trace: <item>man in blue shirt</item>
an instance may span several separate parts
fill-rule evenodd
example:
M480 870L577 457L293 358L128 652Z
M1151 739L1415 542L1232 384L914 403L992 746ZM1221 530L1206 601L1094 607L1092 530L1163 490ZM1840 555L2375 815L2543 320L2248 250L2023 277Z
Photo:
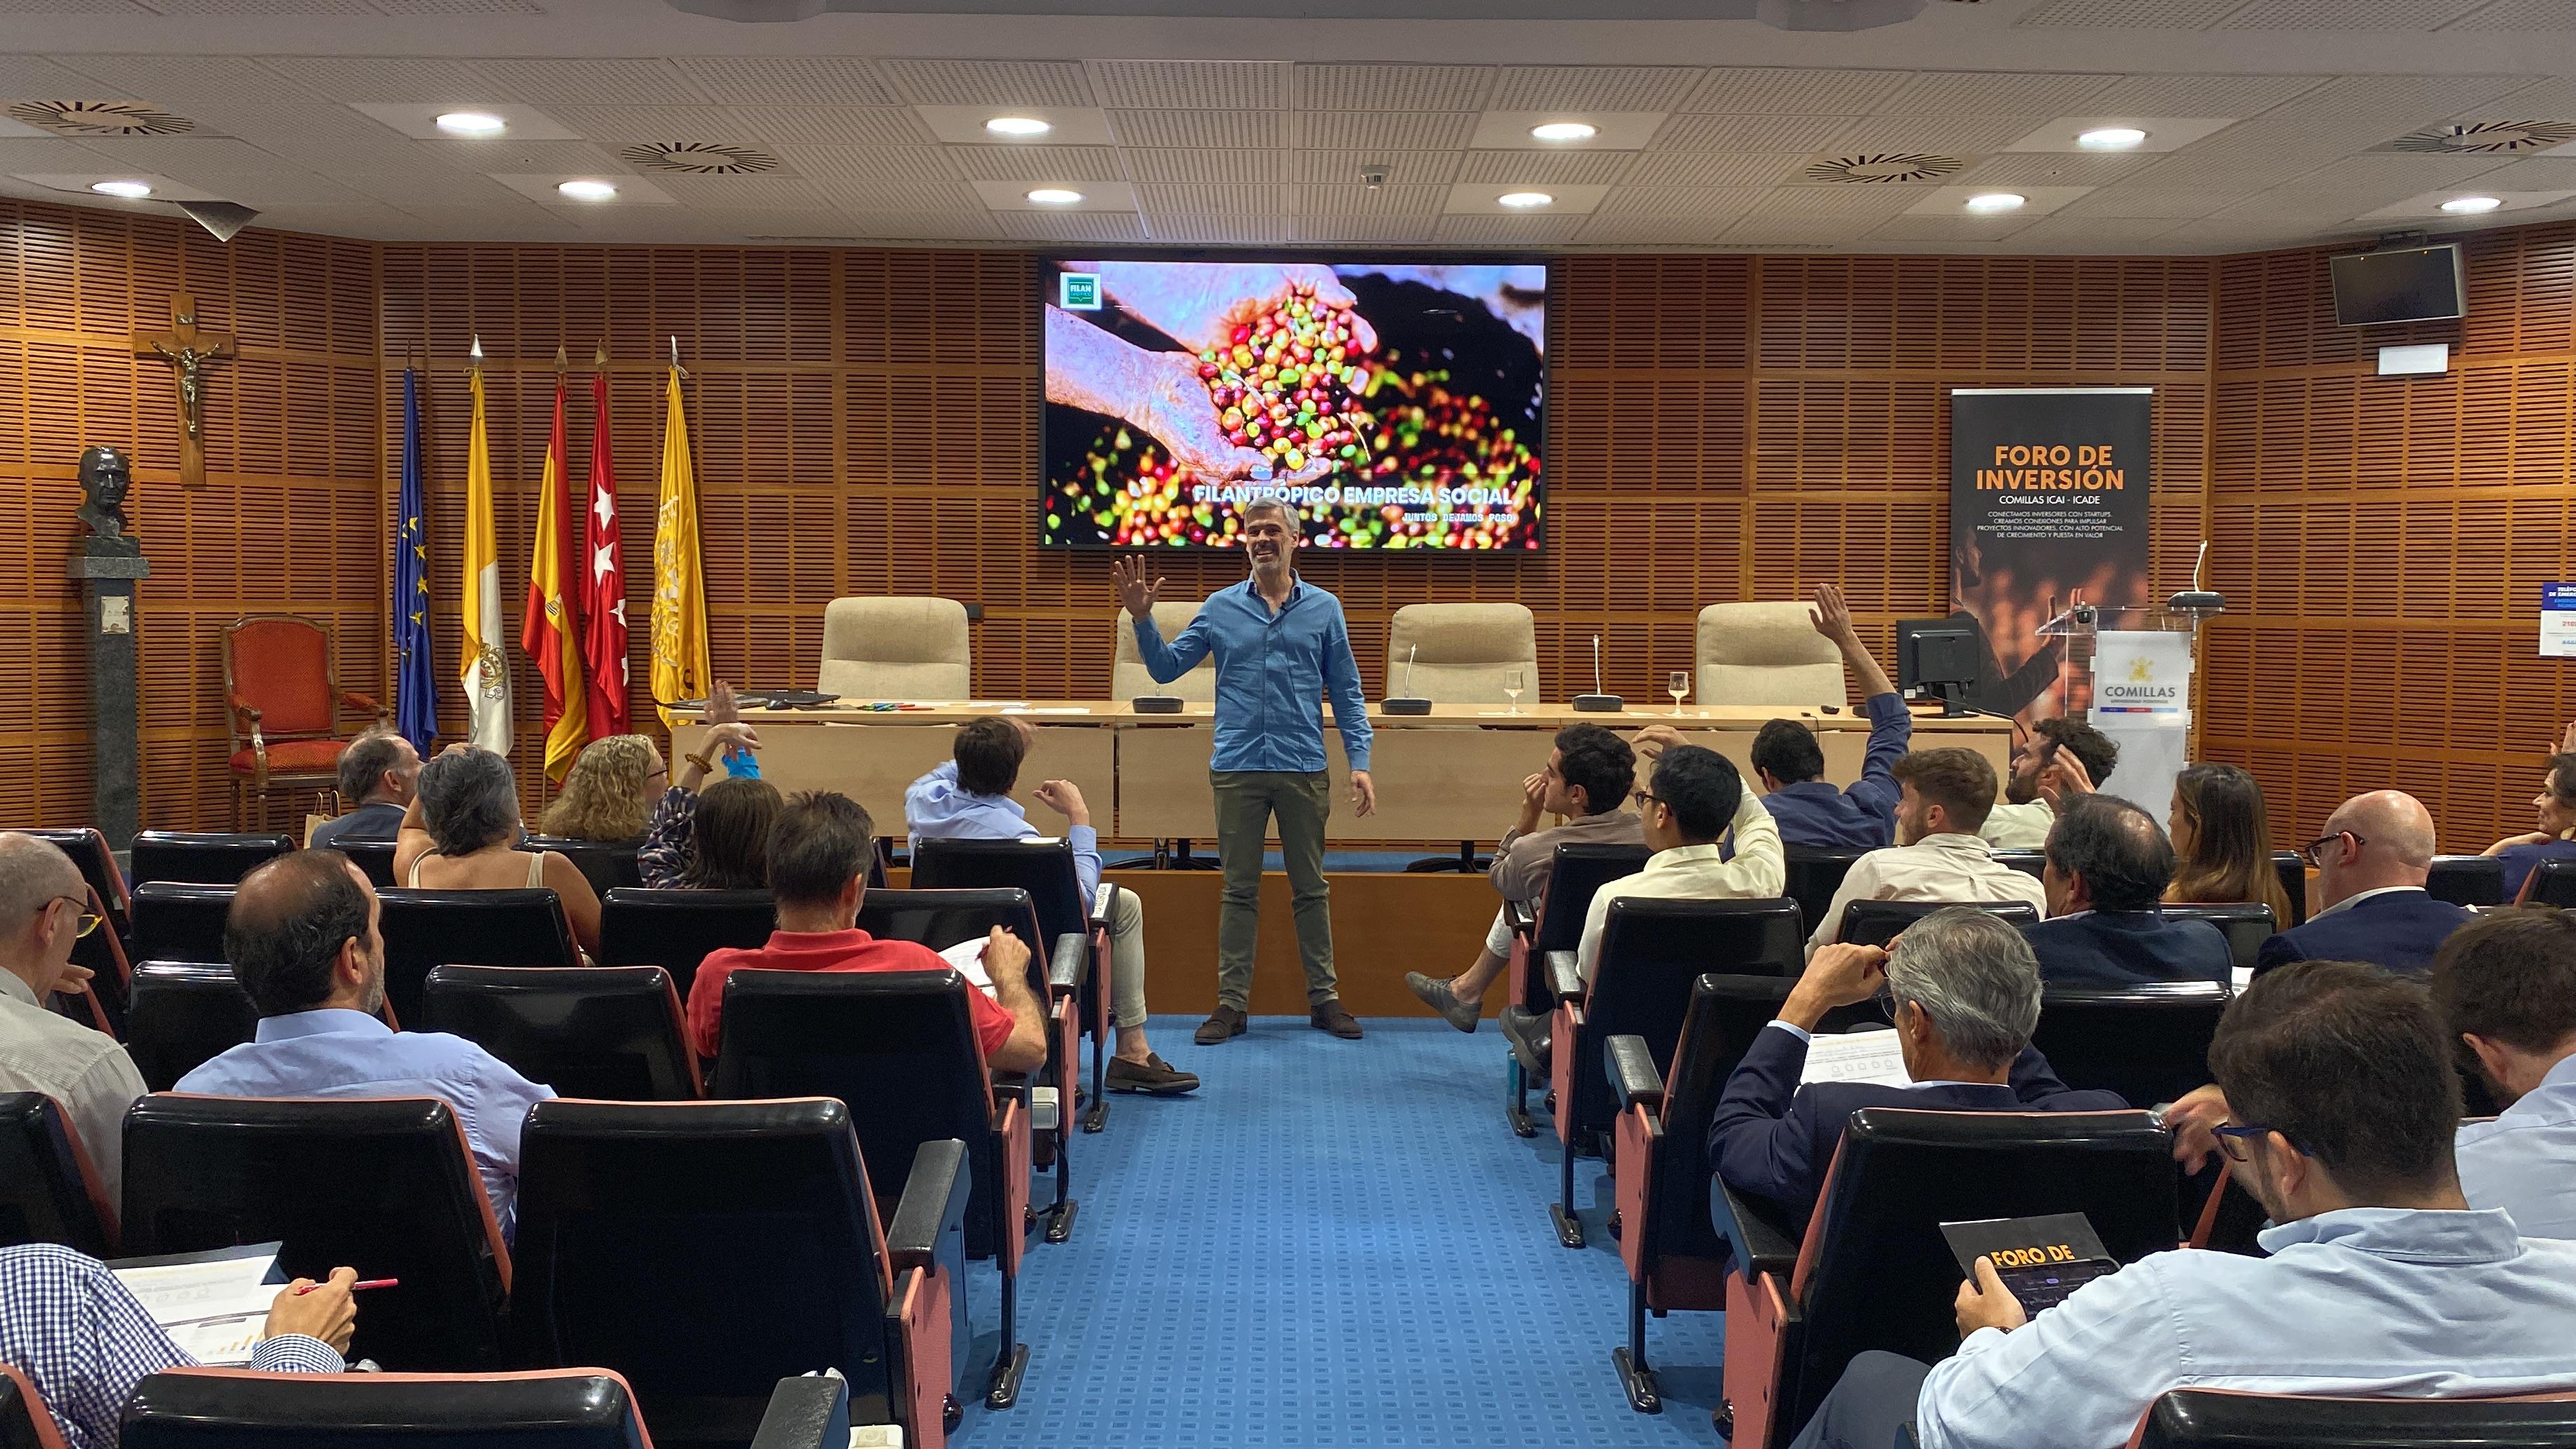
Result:
M2506 1208L2525 1236L2576 1240L2576 916L2552 908L2522 908L2481 916L2446 939L2435 957L2430 986L2435 1009L2478 1062L2481 1076L2504 1109L2492 1120L2462 1124L2456 1147L2463 1192L2473 1206Z
M384 1001L384 951L376 892L356 866L337 851L310 849L279 856L253 870L238 887L226 921L225 948L237 978L261 1015L253 1042L230 1047L177 1082L179 1092L226 1096L360 1098L431 1097L446 1100L454 1110L504 1236L511 1234L522 1124L531 1106L556 1094L528 1080L471 1041L446 1033L396 1032L376 1016Z
M2265 1258L2189 1249L2157 1253L2078 1288L2062 1302L2030 1318L1984 1258L1956 1297L1959 1351L1936 1366L1880 1351L1858 1355L1796 1441L1794 1449L1886 1449L1906 1426L1922 1449L2119 1449L2155 1398L2181 1386L2280 1394L2438 1398L2522 1394L2576 1388L2576 1244L2523 1236L2509 1212L2465 1201L2452 1147L2461 1103L2452 1045L2419 985L2362 962L2303 961L2262 976L2227 1008L2209 1058L2233 1112L2213 1137L2236 1183L2256 1199L2274 1224L2259 1235Z
M1896 762L1906 755L1911 737L1911 715L1888 676L1861 641L1844 600L1834 585L1817 585L1811 619L1817 631L1836 644L1860 686L1871 726L1861 777L1846 789L1822 780L1826 763L1814 729L1797 721L1777 718L1766 723L1755 738L1749 757L1765 791L1764 803L1788 848L1875 849L1894 844L1894 809L1902 789L1891 773Z
M1319 702L1329 693L1347 759L1355 814L1365 817L1375 809L1375 792L1368 769L1372 732L1341 606L1332 594L1300 581L1289 564L1292 551L1303 542L1301 518L1286 500L1263 496L1240 508L1243 546L1253 571L1247 582L1213 593L1178 639L1166 645L1151 618L1162 580L1148 582L1142 557L1113 565L1117 593L1131 619L1142 661L1156 682L1173 681L1212 653L1217 670L1211 774L1223 884L1219 937L1219 1006L1195 1034L1199 1045L1215 1045L1245 1031L1258 928L1258 899L1266 838L1274 816L1291 889L1301 960L1306 974L1312 1026L1344 1039L1358 1039L1362 1028L1340 1003L1334 970L1328 892L1321 864L1331 800Z
M959 727L952 744L952 758L915 780L906 790L905 811L912 846L927 838L1022 840L1040 836L1011 795L1035 732L1021 717L985 716ZM1150 1048L1146 1035L1145 963L1141 901L1133 891L1114 886L1110 914L1112 1018L1117 1031L1116 1053L1105 1073L1108 1090L1175 1096L1196 1089L1199 1078L1173 1068ZM1048 779L1035 786L1035 797L1065 817L1079 893L1088 912L1100 885L1102 865L1085 799L1072 780Z

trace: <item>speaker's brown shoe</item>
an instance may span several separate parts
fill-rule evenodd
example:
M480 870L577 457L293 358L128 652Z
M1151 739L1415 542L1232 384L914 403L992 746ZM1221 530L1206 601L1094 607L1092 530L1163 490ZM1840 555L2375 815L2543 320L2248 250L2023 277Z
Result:
M1221 1004L1195 1032L1194 1040L1197 1045L1206 1046L1220 1044L1232 1037L1244 1034L1247 1029L1248 1017L1245 1011Z
M1114 1057L1107 1065L1105 1086L1110 1092L1141 1092L1154 1095L1179 1095L1195 1090L1201 1083L1197 1076L1174 1068L1157 1054L1150 1053L1142 1064L1122 1057Z
M1315 1029L1328 1032L1339 1038L1350 1040L1360 1039L1364 1034L1360 1023L1349 1014L1338 999L1334 998L1311 1008L1310 1023Z

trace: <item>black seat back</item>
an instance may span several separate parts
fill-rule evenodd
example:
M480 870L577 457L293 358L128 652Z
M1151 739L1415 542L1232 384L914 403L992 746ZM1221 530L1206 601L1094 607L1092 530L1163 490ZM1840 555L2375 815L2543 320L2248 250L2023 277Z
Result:
M1885 946L1913 922L1950 906L1963 906L1996 915L2018 928L2036 924L2041 917L2035 908L2025 901L1972 901L1936 902L1871 900L1850 902L1846 908L1839 938L1843 943Z
M121 933L128 931L128 886L105 836L94 826L62 828L32 828L22 832L58 846L78 865L89 888L97 894L111 924Z
M2432 858L2426 888L2434 899L2469 907L2504 905L2503 885L2504 871L2502 858L2478 855L2437 855Z
M2159 908L2168 919L2202 919L2218 927L2229 943L2232 968L2251 969L2256 963L2262 942L2281 928L2274 919L2269 905L2261 902L2241 903L2168 903Z
M1091 909L1081 896L1072 848L1067 840L1001 840L923 839L912 849L910 886L914 889L1018 888L1030 895L1042 931L1049 942L1065 934L1085 934Z
M508 1290L508 1259L457 1118L448 1103L434 1099L275 1099L156 1095L138 1101L125 1120L123 1250L132 1256L191 1252L280 1240L279 1266L290 1276L325 1278L336 1265L351 1265L365 1278L397 1278L400 1285L368 1294L350 1356L370 1358L395 1371L476 1371L498 1366L500 1313Z
M1553 1007L1554 997L1541 964L1546 952L1578 950L1591 900L1605 883L1641 872L1651 853L1645 846L1574 843L1555 846L1524 974L1521 1007L1542 1014Z
M2046 863L2044 849L1995 849L1990 853L1995 861L2037 879L2042 876Z
M1783 894L1799 904L1804 922L1812 924L1823 920L1853 863L1869 852L1864 849L1828 849L1792 846L1785 854L1786 882Z
M2144 1108L2171 1101L2211 1080L2206 1056L2230 995L2228 988L2209 981L2150 983L2115 989L2046 988L2032 1041L2069 1088L2113 1091L2134 1107Z
M133 960L224 962L223 929L235 888L231 885L164 881L139 884L132 893Z
M1016 887L942 889L867 890L857 918L857 927L878 939L914 941L937 951L986 934L997 925L1020 937L1032 952L1033 981L1043 991L1047 942L1039 926L1034 901L1027 891Z
M2274 870L2286 896L2291 919L2281 925L2284 930L2304 924L2308 917L2308 889L2306 864L2296 852L2279 851L2272 854Z
M394 869L396 842L388 840L344 840L333 847L348 857L379 891L397 885Z
M582 872L596 894L603 897L614 888L641 888L643 882L639 861L641 840L610 842L532 834L523 837L517 849L528 852L554 852L566 856Z
M380 892L380 929L384 941L386 996L399 1021L409 1023L419 1016L422 986L430 970L442 964L532 967L580 965L580 958L558 895L543 887L495 890L391 889Z
M1805 1322L1773 1423L1780 1443L1794 1438L1855 1354L1876 1348L1936 1362L1957 1348L1954 1300L1961 1277L1939 1223L2083 1212L2111 1256L2124 1264L2175 1246L2175 1176L2169 1137L2143 1112L2065 1113L1930 1112L1872 1107L1854 1112L1811 1225L1794 1294L1803 1301Z
M32 1382L16 1367L0 1362L0 1449L63 1449L63 1441L47 1407Z
M2340 1398L2260 1394L2208 1389L2177 1389L2164 1393L2148 1408L2135 1439L2138 1449L2341 1449L2365 1445L2375 1449L2569 1449L2576 1444L2576 1398L2566 1395L2495 1399Z
M134 884L164 881L233 885L260 863L295 849L295 841L285 834L267 833L146 831L136 834L130 851L131 873Z
M56 1243L100 1259L114 1255L116 1238L112 1205L104 1201L88 1154L60 1105L44 1094L33 1092L0 1092L0 1248L31 1243Z
M685 1101L701 1095L693 1057L687 1047L680 1006L667 973L661 967L499 967L440 965L425 978L416 1029L447 1032L472 1040L530 1080L547 1085L562 1096L620 1101Z
M659 965L670 975L674 988L685 1003L698 968L707 954L718 949L755 949L766 943L774 927L775 903L766 889L723 890L623 887L603 895L599 966Z
M1616 1114L1616 1099L1605 1068L1604 1046L1611 1035L1635 1035L1644 1038L1659 1070L1669 1070L1695 981L1704 974L1795 976L1802 963L1801 919L1795 903L1784 899L1689 899L1620 896L1609 904L1598 961L1585 1001L1585 1025L1579 1042L1554 1042L1551 1051L1575 1051L1570 1063L1576 1095L1573 1123L1577 1133L1607 1129Z
M227 1049L254 1039L259 1013L228 965L147 960L136 967L127 1022L127 1049L149 1089L171 1091L186 1074Z
M2576 860L2553 860L2542 860L2535 865L2524 897L2525 903L2576 909Z
M888 1372L900 1359L885 1322L893 1277L847 1108L836 1099L802 1099L661 1105L558 1100L538 1104L524 1129L511 1355L517 1362L611 1367L633 1383L649 1422L668 1437L748 1440L778 1380L828 1364L848 1377L853 1404L890 1420L904 1389Z
M258 1375L192 1368L144 1377L125 1410L120 1442L125 1449L270 1449L289 1444L335 1449L380 1445L397 1449L651 1449L633 1394L619 1375L597 1369L446 1377L403 1374Z

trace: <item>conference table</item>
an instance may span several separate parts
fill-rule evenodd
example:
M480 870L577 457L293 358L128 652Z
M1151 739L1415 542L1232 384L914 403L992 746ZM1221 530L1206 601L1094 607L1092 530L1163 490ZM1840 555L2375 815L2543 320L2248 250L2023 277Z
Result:
M887 834L897 829L905 787L950 756L954 730L968 720L995 713L1024 719L1036 728L1017 791L1025 800L1038 781L1061 777L1080 787L1102 838L1138 844L1214 838L1214 808L1208 768L1214 733L1212 705L1192 702L1176 713L1141 713L1124 700L971 700L838 703L814 709L742 708L742 718L760 731L762 775L783 790L828 789L845 793L869 809ZM1437 704L1426 715L1392 715L1370 706L1377 810L1364 820L1347 803L1347 764L1327 707L1325 736L1335 795L1327 842L1341 848L1436 846L1495 840L1517 813L1520 781L1545 765L1554 731L1571 722L1592 722L1625 734L1658 723L1729 756L1758 790L1749 765L1750 746L1761 725L1777 717L1794 720L1818 733L1829 781L1848 785L1862 770L1869 723L1857 710L1710 705L1582 712L1560 705ZM2011 723L1981 716L1948 718L1917 710L1913 748L1963 745L2005 768L2011 743ZM692 718L673 730L675 754L696 752L704 727ZM1035 806L1032 819L1045 830L1051 813Z

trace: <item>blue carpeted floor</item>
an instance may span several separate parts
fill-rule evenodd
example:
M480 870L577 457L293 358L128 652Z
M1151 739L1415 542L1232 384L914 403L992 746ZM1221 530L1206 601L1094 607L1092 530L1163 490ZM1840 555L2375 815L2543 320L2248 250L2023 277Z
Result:
M1366 1041L1338 1042L1294 1018L1256 1018L1250 1033L1216 1049L1190 1044L1195 1018L1152 1021L1155 1048L1207 1082L1196 1096L1172 1101L1114 1095L1106 1133L1076 1139L1077 1231L1066 1245L1032 1244L1024 1270L1020 1334L1033 1350L1019 1406L998 1414L973 1403L954 1442L964 1449L1173 1449L1353 1446L1661 1446L1720 1443L1707 1412L1719 1396L1722 1314L1680 1314L1649 1322L1649 1347L1668 1401L1659 1417L1630 1412L1609 1359L1624 1337L1626 1279L1607 1231L1608 1185L1598 1160L1579 1161L1577 1183L1592 1246L1575 1252L1557 1245L1546 1211L1559 1179L1554 1137L1515 1138L1502 1118L1505 1046L1490 1022L1471 1038L1435 1021L1369 1020ZM990 1361L997 1308L989 1265L970 1268L978 1363Z

